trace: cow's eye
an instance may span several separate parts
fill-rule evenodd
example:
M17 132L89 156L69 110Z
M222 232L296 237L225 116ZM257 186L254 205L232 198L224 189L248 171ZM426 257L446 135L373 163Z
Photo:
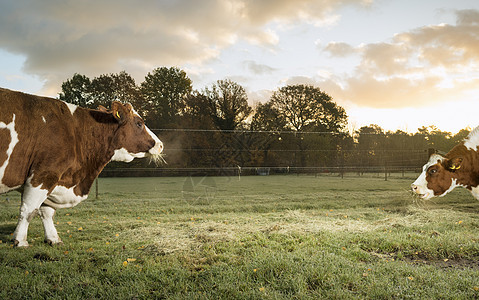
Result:
M429 172L431 175L436 173L437 171L437 169L432 169L430 170L429 171Z
M137 127L141 129L143 128L143 123L138 121L136 124Z

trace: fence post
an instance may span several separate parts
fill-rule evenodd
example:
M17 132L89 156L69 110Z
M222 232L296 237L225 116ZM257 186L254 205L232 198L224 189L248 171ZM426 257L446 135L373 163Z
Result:
M95 181L95 199L98 200L98 176Z

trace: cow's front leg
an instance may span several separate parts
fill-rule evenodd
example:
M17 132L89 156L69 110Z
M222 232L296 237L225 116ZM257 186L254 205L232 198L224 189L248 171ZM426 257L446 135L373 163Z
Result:
M51 245L58 244L62 244L62 242L60 238L54 225L53 218L53 217L55 213L55 209L49 206L43 205L42 205L39 210L39 214L42 220L44 228L45 236L45 242Z
M27 234L29 223L38 212L41 205L46 198L47 197L48 191L39 187L32 187L28 181L24 187L20 209L20 214L16 229L13 234L14 246L20 247L24 247L28 246L27 238Z

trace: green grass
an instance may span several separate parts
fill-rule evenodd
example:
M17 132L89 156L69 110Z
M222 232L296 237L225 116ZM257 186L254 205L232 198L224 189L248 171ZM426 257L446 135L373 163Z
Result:
M100 199L92 197L74 208L58 210L54 220L64 245L51 247L43 243L43 227L37 217L30 226L28 241L31 247L16 250L10 241L19 210L19 193L0 195L0 299L32 298L65 299L310 299L470 299L479 297L479 203L464 189L457 189L446 197L426 202L416 202L407 189L414 177L402 178L394 174L385 182L383 177L288 176L242 177L210 177L203 180L211 188L195 185L204 178L100 178Z

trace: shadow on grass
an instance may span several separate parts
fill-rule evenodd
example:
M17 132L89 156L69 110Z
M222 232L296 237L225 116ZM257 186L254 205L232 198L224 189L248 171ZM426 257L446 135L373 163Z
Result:
M0 240L5 241L10 241L12 238L12 233L14 232L16 225L17 224L11 223L13 224L0 225Z

